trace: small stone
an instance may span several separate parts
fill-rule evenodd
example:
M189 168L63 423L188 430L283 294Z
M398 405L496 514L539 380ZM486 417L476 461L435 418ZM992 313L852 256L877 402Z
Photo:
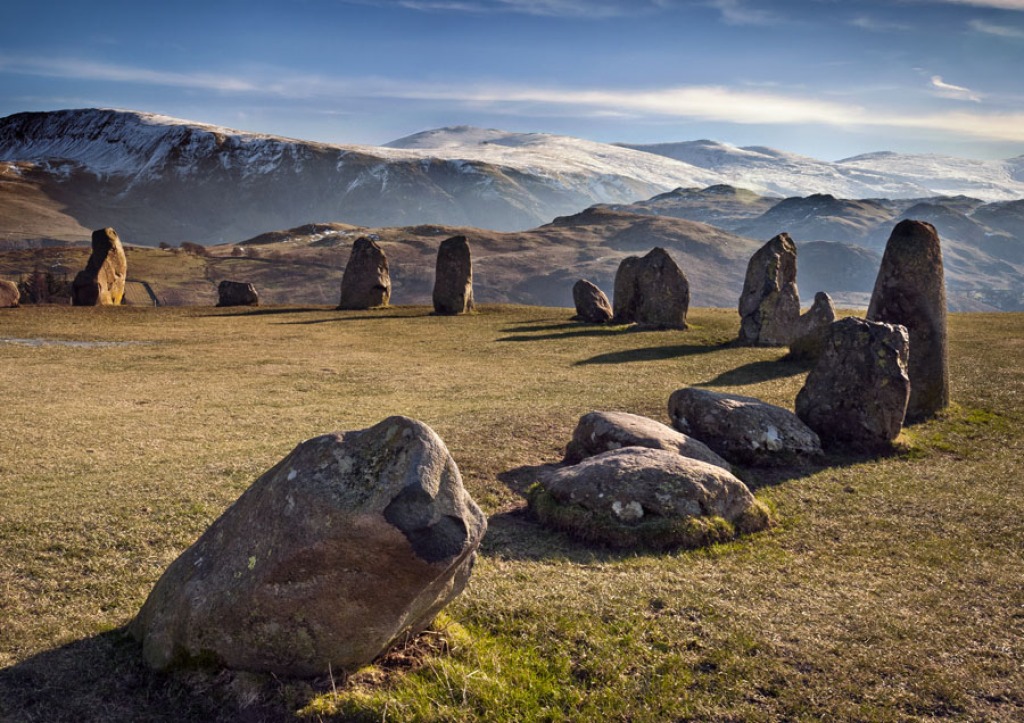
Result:
M6 280L0 280L0 308L11 308L19 306L20 298L20 292L18 286L13 282Z
M602 290L590 281L579 279L573 287L573 296L576 313L575 319L584 322L597 324L609 322L613 316L612 307L607 297Z
M389 302L392 288L387 257L383 249L373 240L367 237L359 237L354 243L342 280L339 310L363 310L387 306Z
M255 287L252 283L224 280L218 285L218 307L247 306L259 306L259 297Z
M684 273L664 249L656 247L643 257L630 256L622 260L617 271L614 284L614 322L621 324L635 323L646 327L664 329L687 329L686 320L690 298L689 283Z

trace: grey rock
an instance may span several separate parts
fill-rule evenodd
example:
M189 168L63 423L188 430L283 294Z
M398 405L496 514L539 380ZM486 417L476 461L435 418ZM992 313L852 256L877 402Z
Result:
M930 223L905 219L895 226L887 243L867 313L867 319L906 327L910 340L910 354L908 369L911 385L911 393L906 415L907 421L918 421L929 417L949 405L948 344L946 298L943 260L939 235Z
M92 250L85 269L77 274L72 284L72 304L77 306L120 305L123 299L127 272L127 259L121 242L114 229L110 227L93 231L91 243Z
M342 278L339 310L363 310L387 306L389 302L392 288L387 257L383 249L372 239L360 236L353 244L352 250Z
M816 432L825 444L836 444L869 450L886 448L898 435L902 427L911 387L907 369L909 338L905 327L848 317L829 325L822 354L797 396L795 405L797 415Z
M433 290L433 299L434 313L440 315L456 315L469 313L474 310L472 264L469 244L465 236L454 236L443 241L439 247L436 264L435 284Z
M613 316L612 307L607 297L602 290L590 281L580 279L573 286L573 298L576 311L576 319L584 322L597 324L609 322Z
M784 466L814 461L822 455L821 443L818 435L800 420L793 412L754 398L689 387L678 390L671 395L668 405L668 413L675 428L702 441L727 460L737 464L753 466Z
M643 257L632 256L623 259L618 268L614 284L614 322L623 324L632 323L653 328L685 329L690 298L689 283L685 275L668 253L660 247L656 247Z
M20 298L20 292L18 286L13 282L6 280L0 280L0 308L10 308L19 306Z
M247 306L259 306L259 297L256 289L253 283L224 280L218 286L218 307Z
M794 329L794 339L789 343L790 352L789 356L793 359L815 360L820 357L824 346L824 339L829 327L836 319L836 311L830 296L824 292L817 292L812 305L809 310L800 316Z
M459 471L441 439L425 424L405 417L391 417L366 430L328 434L305 441L261 477L166 570L130 627L149 666L160 670L194 662L207 662L237 669L293 676L311 676L357 668L373 660L394 642L421 631L467 584L478 546L486 528L486 518L464 489Z
M671 451L686 457L699 460L731 471L730 465L703 443L654 420L638 415L622 412L611 412L595 411L582 416L567 447L563 463L576 464L584 459L604 452L626 447L641 447Z
M800 313L799 295L796 283L797 273L797 249L788 234L782 233L771 239L752 256L748 264L743 290L738 305L741 321L739 337L740 343L750 345L775 346L787 345L795 337Z

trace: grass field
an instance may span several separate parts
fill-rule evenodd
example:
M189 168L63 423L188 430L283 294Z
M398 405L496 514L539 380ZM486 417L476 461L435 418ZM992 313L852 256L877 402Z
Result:
M485 306L475 317L439 318L411 306L366 313L290 307L250 309L29 307L0 311L0 715L4 721L411 720L1021 721L1024 713L1024 315L951 315L952 408L939 418L903 431L896 454L882 458L836 458L830 466L789 476L740 471L778 519L774 529L701 551L634 555L597 550L540 528L525 514L523 492L536 476L535 466L558 461L580 414L597 409L624 410L667 421L666 399L676 388L699 383L791 407L807 368L780 360L784 350L731 347L739 325L735 311L693 309L688 332L642 332L574 325L566 309ZM165 567L252 482L303 439L332 430L364 428L394 413L426 421L446 441L490 525L472 581L430 632L371 668L304 681L202 670L159 676L142 666L139 647L122 632Z

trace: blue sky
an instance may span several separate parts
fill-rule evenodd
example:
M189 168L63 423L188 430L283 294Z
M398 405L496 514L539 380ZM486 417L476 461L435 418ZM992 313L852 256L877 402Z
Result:
M831 160L873 150L944 153L979 158L1004 158L1024 154L1024 0L899 0L887 2L824 0L332 0L124 2L39 2L5 2L0 10L0 116L23 111L100 106L143 110L243 129L335 143L378 144L428 128L465 124L519 131L545 131L610 142L651 143L709 138L739 145L766 145Z

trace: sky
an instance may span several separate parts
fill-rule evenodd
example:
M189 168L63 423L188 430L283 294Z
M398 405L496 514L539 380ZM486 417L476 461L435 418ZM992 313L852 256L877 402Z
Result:
M881 150L993 159L1024 155L1024 0L780 0L215 0L54 2L6 1L0 8L0 117L19 112L94 107L140 110L251 131L331 143L377 145L430 128L459 125L562 134L603 142L652 143L708 139L744 146L767 146L830 160Z

